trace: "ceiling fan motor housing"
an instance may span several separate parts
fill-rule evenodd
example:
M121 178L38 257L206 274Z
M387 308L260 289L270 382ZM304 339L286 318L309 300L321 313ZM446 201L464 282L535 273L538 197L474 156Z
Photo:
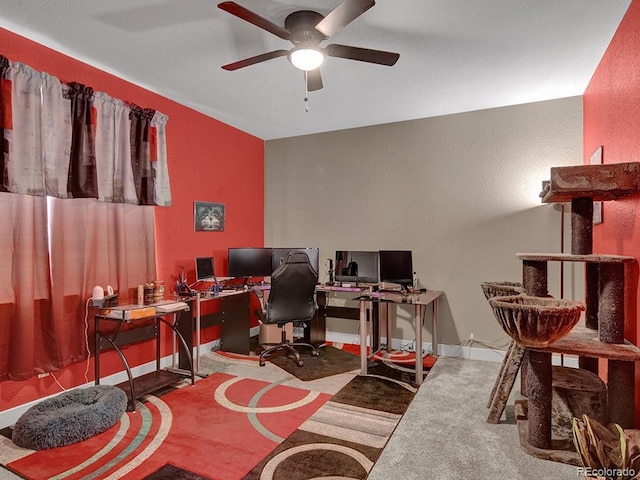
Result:
M287 16L285 20L285 29L291 33L290 41L297 46L316 46L322 41L329 38L314 28L324 17L318 12L306 10L300 10L292 13Z

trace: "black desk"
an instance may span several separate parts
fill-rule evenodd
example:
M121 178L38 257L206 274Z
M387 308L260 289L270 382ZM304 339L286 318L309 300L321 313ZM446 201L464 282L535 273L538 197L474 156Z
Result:
M182 324L192 324L191 313L186 310L169 313L161 313L143 318L130 320L110 318L99 313L94 316L95 340L95 384L100 385L100 352L109 349L115 349L126 370L129 381L116 385L127 393L129 401L129 410L135 411L135 403L138 398L164 387L168 386L188 376L191 378L191 384L195 383L195 372L193 360L190 354L191 350L185 356L185 373L160 369L161 354L160 349L161 324L167 325L174 333L179 340L185 352L187 352L188 346L186 339L180 332L178 327ZM134 378L126 358L120 347L155 338L156 342L156 371ZM114 328L110 331L101 330L101 322L110 322ZM170 317L173 321L168 321L166 317ZM132 327L127 329L125 325Z
M316 314L308 326L304 331L304 341L316 345L320 345L326 342L326 317L360 321L360 311L359 306L350 307L334 306L328 304L329 296L336 293L345 295L350 299L361 295L366 289L355 287L340 287L323 285L319 285L316 290L316 299L318 307ZM378 304L374 304L371 310L371 314L373 342L374 349L378 350L380 346L379 313ZM391 339L387 339L388 344Z
M190 355L185 355L186 351L192 352L195 346L195 366L196 374L199 370L200 342L200 330L207 327L220 325L220 334L221 348L226 352L248 355L250 351L250 299L251 291L223 291L217 296L200 293L194 297L180 298L191 306L193 322L181 322L178 327L178 331L186 341L186 346L181 344L179 350L178 369L187 369Z

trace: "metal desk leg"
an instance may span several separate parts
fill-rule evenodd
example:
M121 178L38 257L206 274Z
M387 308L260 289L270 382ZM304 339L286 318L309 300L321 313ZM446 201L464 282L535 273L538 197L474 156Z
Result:
M199 372L200 370L199 366L200 350L200 346L201 342L200 338L201 322L201 301L200 292L196 296L196 340L195 359L193 359L194 367L194 371Z
M359 304L360 312L360 347L361 369L361 374L366 376L367 372L367 324L366 320L367 316L367 306L368 302L364 300L360 300Z
M194 385L196 372L195 371L195 365L192 356L189 351L189 347L186 341L182 335L178 330L177 325L177 315L175 312L172 317L174 322L169 322L162 317L157 317L157 320L163 323L169 327L173 331L174 343L176 338L179 339L186 353L186 356L190 367L188 371L186 371L189 375L191 380L191 384ZM177 373L184 373L186 372L178 368L170 368L169 371L173 371ZM158 326L158 338L160 338L160 330ZM158 363L159 366L159 360Z
M423 369L422 346L422 319L424 308L424 306L420 304L416 304L414 309L415 333L416 340L415 357L416 385L421 385L423 381Z
M385 326L386 336L386 349L385 347L386 352L390 353L393 351L391 343L392 343L392 327L390 311L389 304L382 301L379 305L379 311L384 313Z
M95 347L94 358L94 379L95 385L100 385L100 341L99 324L99 320L94 316L94 342Z
M437 328L438 318L438 298L435 298L432 303L433 312L432 319L432 354L437 357L438 355L438 332Z

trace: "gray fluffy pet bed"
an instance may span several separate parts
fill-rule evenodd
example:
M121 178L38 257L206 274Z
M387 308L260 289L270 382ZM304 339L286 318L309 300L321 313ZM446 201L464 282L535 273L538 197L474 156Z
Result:
M18 446L35 450L47 449L76 443L98 434L110 428L121 418L126 409L128 400L125 392L115 386L103 385L90 386L65 392L57 396L45 400L29 408L17 421L12 431L12 441Z

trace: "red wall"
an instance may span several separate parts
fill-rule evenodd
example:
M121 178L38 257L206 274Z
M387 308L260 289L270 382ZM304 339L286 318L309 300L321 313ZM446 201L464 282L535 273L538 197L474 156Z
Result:
M640 47L640 0L633 0L626 14L599 65L584 95L583 102L584 128L584 148L585 164L599 145L603 146L603 163L640 162ZM607 202L603 206L603 223L594 227L594 252L632 256L640 260L640 198L633 198ZM626 312L625 335L633 343L639 346L640 338L637 301L633 300ZM632 285L628 286L628 297L632 298L640 296L636 279L638 268L636 263L628 272L633 279ZM636 367L636 418L640 418L640 368Z
M170 117L166 128L168 163L173 206L155 208L156 228L156 247L158 278L164 280L167 293L173 293L179 265L184 265L189 279L194 280L194 257L213 255L217 274L225 276L227 267L227 248L231 246L264 246L264 141L161 96L0 28L0 54L12 61L25 63L35 69L49 73L64 81L76 81L118 98L160 111ZM0 411L61 391L50 376L23 382L0 382ZM225 232L195 232L193 221L193 201L224 203L226 208ZM84 383L85 364L77 364L55 374L65 388ZM127 358L133 366L150 361L154 358L153 341L127 349ZM102 374L106 375L123 370L117 358L110 351L104 364L101 357ZM203 331L203 341L209 341L217 337L215 331ZM93 362L88 369L89 381L93 379ZM162 351L166 354L170 349L166 343Z

